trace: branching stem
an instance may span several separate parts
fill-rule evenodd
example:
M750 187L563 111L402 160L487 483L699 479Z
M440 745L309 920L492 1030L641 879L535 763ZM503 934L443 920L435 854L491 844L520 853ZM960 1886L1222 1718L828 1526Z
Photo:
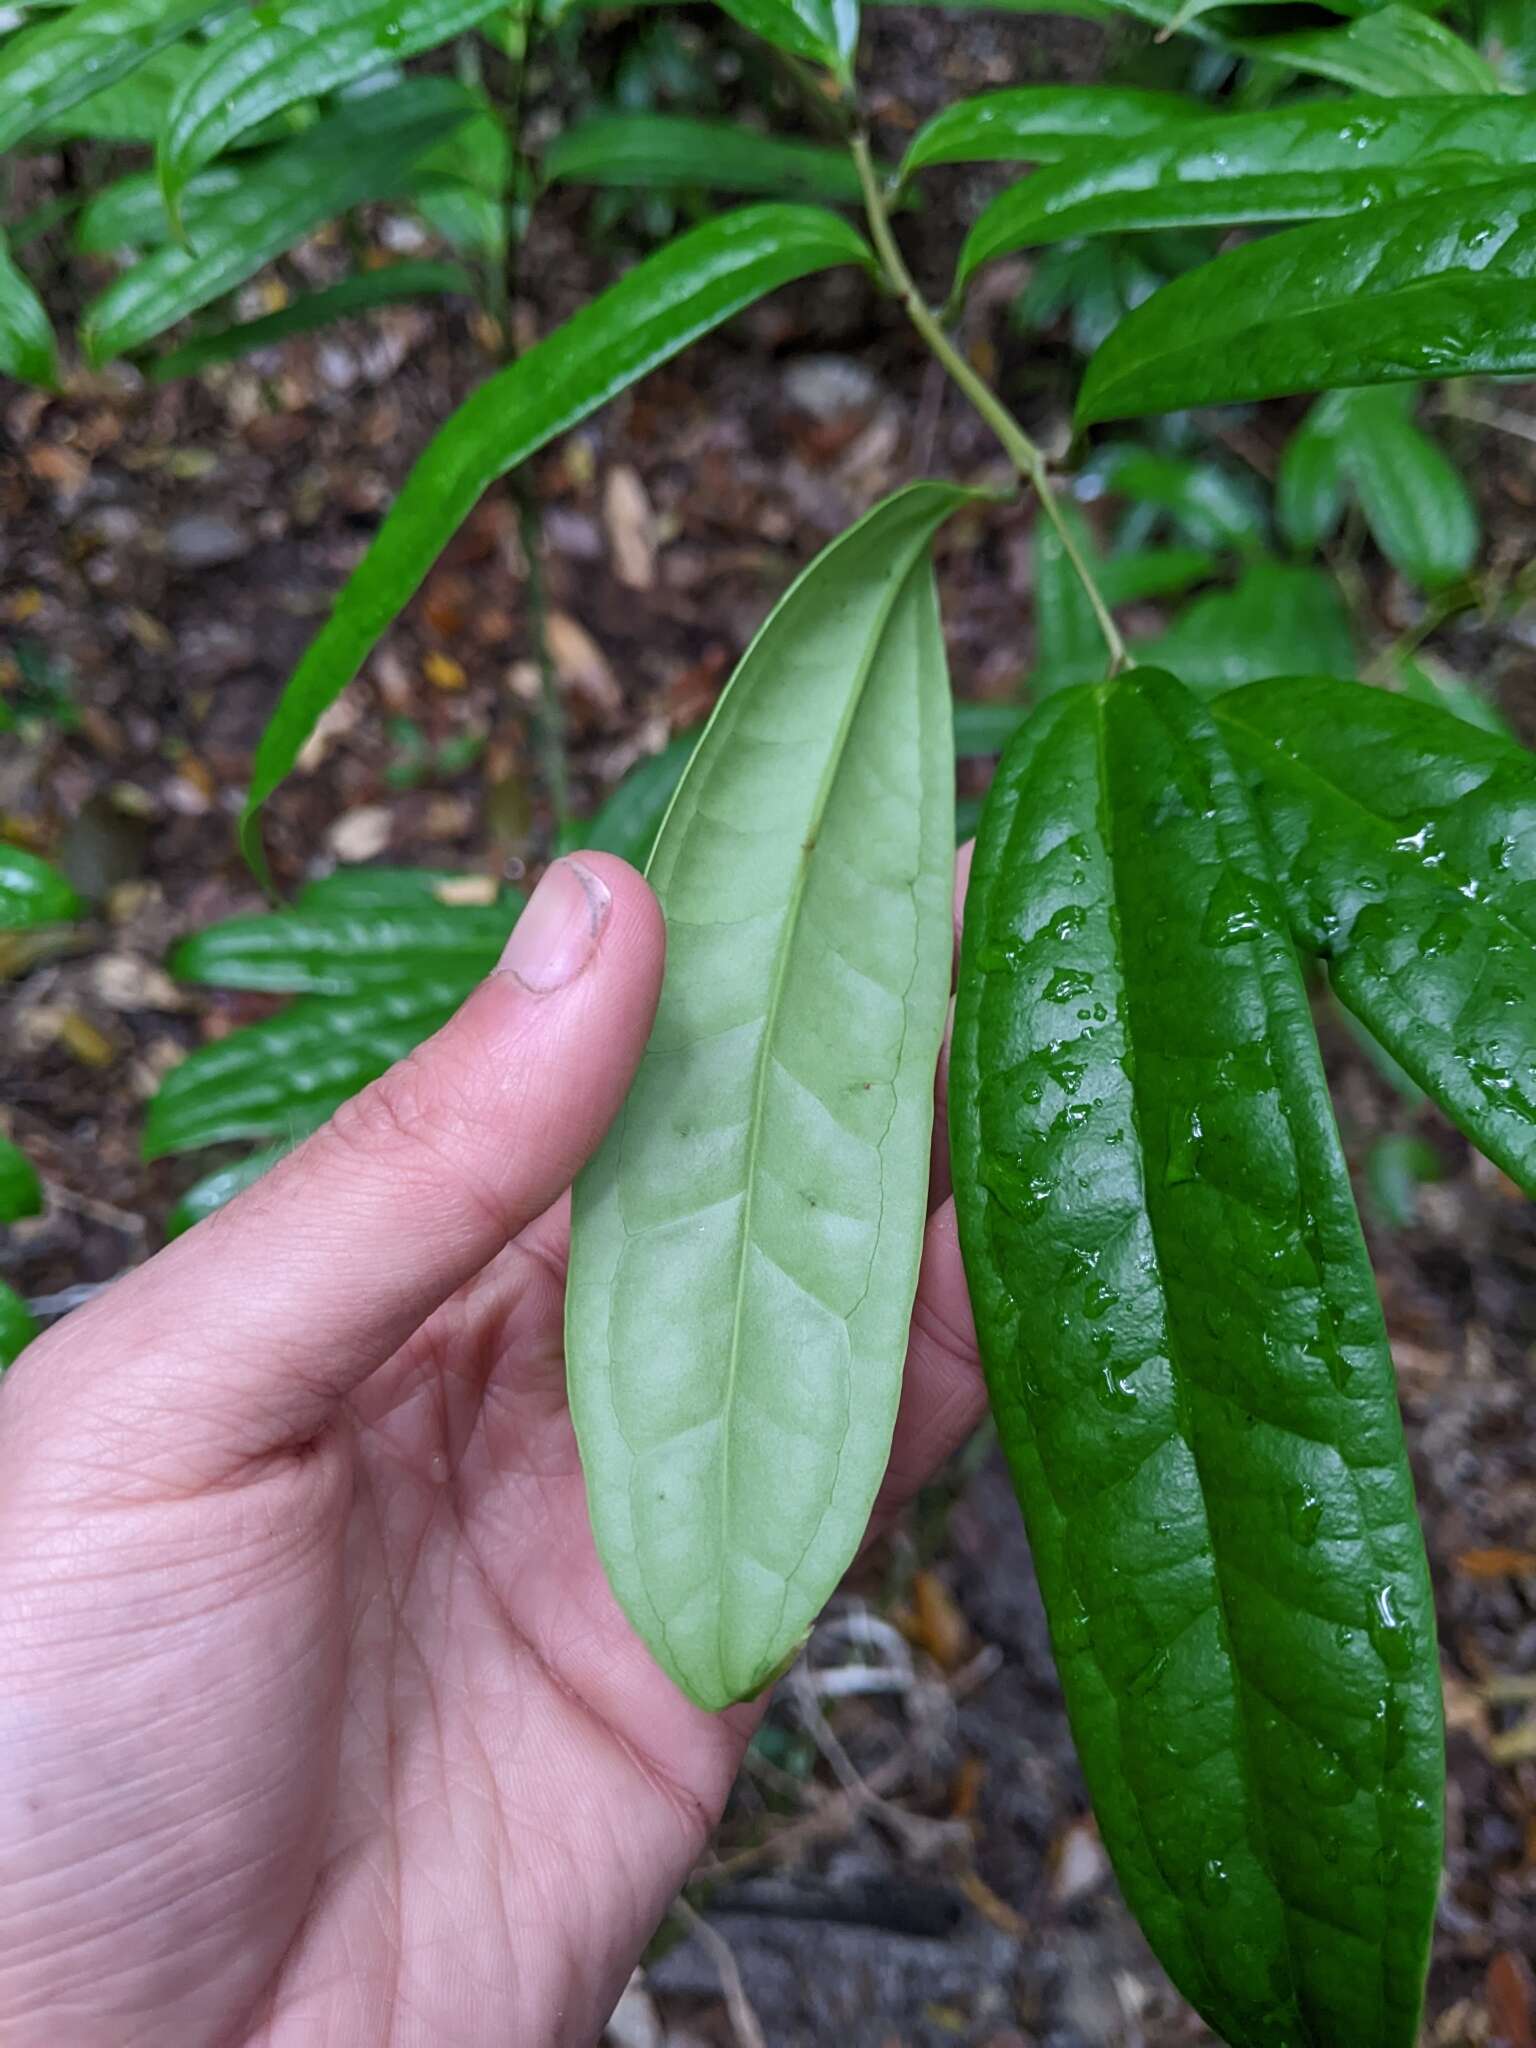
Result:
M1088 598L1108 650L1111 676L1129 663L1129 655L1116 623L1054 495L1044 454L970 362L953 343L940 320L923 299L900 251L866 134L861 129L851 140L873 244L888 282L920 337L997 437L1014 466L1036 492L1039 502Z

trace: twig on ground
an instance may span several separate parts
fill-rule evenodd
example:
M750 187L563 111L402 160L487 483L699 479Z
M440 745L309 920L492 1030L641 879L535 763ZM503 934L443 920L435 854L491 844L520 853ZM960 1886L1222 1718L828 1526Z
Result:
M671 1910L687 1932L696 1938L710 1956L719 1974L728 2017L739 2048L767 2048L766 2038L745 1992L735 1955L726 1939L680 1895Z

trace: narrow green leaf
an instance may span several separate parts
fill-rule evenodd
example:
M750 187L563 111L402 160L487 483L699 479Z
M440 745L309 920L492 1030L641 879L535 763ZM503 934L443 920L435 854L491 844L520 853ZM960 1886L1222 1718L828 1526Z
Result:
M1337 394L1343 406L1339 441L1346 471L1372 534L1385 556L1403 575L1431 590L1456 581L1468 574L1477 553L1481 531L1475 504L1461 475L1439 447L1417 427L1392 386Z
M1387 1344L1298 967L1249 799L1206 714L1171 677L1141 669L1113 685L1066 693L1021 731L993 784L972 868L953 1042L949 1107L961 1240L995 1414L1023 1505L1083 1770L1122 1886L1172 1979L1233 2048L1412 2048L1440 1873L1443 1754L1434 1615Z
M82 0L80 4L39 25L27 28L0 47L0 151L8 150L66 110L128 74L221 4L221 0Z
M954 102L928 121L913 138L901 166L902 180L934 164L1004 161L1049 163L1078 154L1087 146L1119 141L1189 119L1201 111L1199 102L1177 93L1098 86L1055 85L1009 88Z
M851 76L851 62L859 31L859 0L717 0L725 12L762 39L783 50L825 66L846 82Z
M1530 314L1536 277L1536 174L1371 210L1354 218L1293 229L1234 250L1167 286L1123 321L1090 363L1076 410L1079 424L1133 414L1252 399L1324 387L1398 382L1459 375L1536 373L1536 321Z
M1347 480L1333 412L1335 393L1314 405L1302 425L1287 443L1276 479L1275 508L1277 525L1288 544L1299 553L1312 554L1330 537L1343 517L1347 496Z
M261 916L234 918L208 928L183 941L172 954L171 969L181 979L229 988L353 996L431 981L469 988L494 966L521 906L515 897L489 906L448 906L438 901L375 903L342 900L322 894L318 908L311 893L308 907Z
M329 1117L337 1107L445 1023L473 986L473 979L445 977L343 998L303 996L274 1018L234 1031L224 1039L199 1048L166 1075L148 1109L142 1148L147 1159L239 1139L280 1140L289 1146Z
M26 1346L40 1334L38 1325L20 1296L4 1281L0 1279L0 1371L12 1363Z
M450 919L460 915L465 906L453 900L467 877L454 871L389 866L347 865L303 884L294 902L300 912L417 911L443 905ZM524 899L518 891L502 886L497 893L497 903L506 906L509 916L522 908Z
M1131 550L1104 558L1094 569L1105 602L1112 606L1177 595L1197 584L1211 579L1217 572L1216 556L1204 548L1174 546Z
M902 1374L925 1210L934 1066L947 1005L953 802L949 691L927 543L965 492L921 484L886 501L819 557L770 616L723 695L669 811L648 870L668 918L668 959L656 1027L623 1111L575 1190L567 1303L568 1380L598 1549L621 1604L663 1667L692 1699L712 1708L757 1693L804 1635L859 1545L886 1461Z
M1422 655L1401 657L1395 665L1396 678L1406 695L1452 713L1483 731L1508 739L1514 738L1511 728L1495 705L1474 686L1439 659Z
M1228 224L1308 220L1327 215L1351 214L1398 199L1499 179L1536 160L1536 108L1530 100L1465 98L1323 100L1175 125L1156 133L1068 159L1004 191L977 219L962 250L956 280L962 284L987 260L1019 248L1105 233Z
M985 703L965 701L955 703L953 714L955 752L962 758L1002 753L1027 715L1026 706L1010 703Z
M1458 35L1414 6L1396 4L1378 8L1343 26L1250 38L1239 45L1248 56L1310 73L1367 93L1388 96L1431 94L1497 93L1500 89L1499 77L1484 57Z
M160 188L151 170L129 173L99 189L81 210L74 230L74 245L80 253L101 254L157 248L174 241L173 229ZM182 225L192 247L202 246L207 240L209 211L219 218L216 203L241 189L249 167L232 164L215 166L199 174L182 198Z
M559 134L541 158L545 180L648 189L670 185L856 203L860 194L858 176L847 150L760 134L734 124L652 113L595 116Z
M0 931L29 929L44 925L68 922L83 914L84 904L63 875L39 857L20 848L0 842Z
M1206 550L1236 549L1248 551L1264 542L1267 520L1263 496L1248 478L1211 461L1200 461L1131 443L1108 443L1095 448L1084 479L1117 495L1167 510L1188 541Z
M1042 697L1079 683L1101 679L1109 666L1106 644L1084 586L1055 528L1042 518L1036 521L1034 541L1035 663L1029 680L1034 695ZM1097 551L1086 522L1071 500L1058 499L1061 514L1085 560L1093 567Z
M1318 568L1259 562L1249 567L1233 590L1214 592L1197 600L1161 636L1135 645L1137 660L1175 670L1189 687L1208 695L1301 668L1320 674L1352 678L1356 662L1349 616L1335 578Z
M288 684L260 744L240 833L249 859L260 863L260 808L287 774L319 717L354 675L374 643L410 598L442 549L487 486L648 371L780 284L842 263L869 263L867 246L841 219L820 209L771 204L739 210L707 222L656 252L508 368L481 386L435 436L409 476L384 525Z
M239 16L213 40L174 96L159 138L157 169L171 212L190 176L260 122L301 100L316 98L451 38L490 13L499 0L272 0Z
M13 262L4 235L0 232L0 373L48 390L57 386L57 360L53 332L47 313L29 279Z
M41 1183L35 1167L17 1145L0 1135L0 1226L40 1213L43 1203Z
M33 143L81 139L110 142L151 142L156 136L176 88L198 58L198 49L189 43L175 43L155 53L122 78L56 114L32 132Z
M473 297L476 289L472 276L458 264L407 261L354 275L330 287L304 296L268 316L224 326L199 336L157 359L149 368L152 381L163 382L194 373L214 363L231 360L366 311L418 298L456 294Z
M167 1215L165 1226L166 1239L173 1239L224 1206L260 1178L293 1149L292 1144L282 1143L252 1152L236 1162L205 1175L186 1190Z
M83 333L93 363L133 350L169 326L240 283L322 221L368 199L385 197L406 187L416 158L471 111L474 101L464 89L447 78L417 78L341 106L314 128L240 169L238 182L198 210L195 249L174 245L156 249L104 291L88 308Z
M1275 852L1297 941L1326 959L1334 991L1459 1127L1529 1193L1536 1194L1536 762L1525 750L1432 706L1360 685L1310 678L1255 685L1214 707L1228 740L1257 781L1257 801Z

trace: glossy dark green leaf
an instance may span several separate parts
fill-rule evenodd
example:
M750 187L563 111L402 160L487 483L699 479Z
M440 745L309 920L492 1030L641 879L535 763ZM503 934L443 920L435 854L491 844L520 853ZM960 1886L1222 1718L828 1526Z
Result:
M18 930L71 921L83 913L83 903L67 880L45 860L23 849L0 842L0 931Z
M39 1327L21 1297L4 1281L0 1279L0 1369L8 1366L39 1333Z
M1191 118L1201 111L1199 102L1177 93L1098 86L1054 85L1010 88L954 102L928 121L911 141L902 164L902 179L932 164L1003 161L1048 163L1086 151L1096 156L1100 147Z
M175 244L158 248L111 285L88 308L82 334L93 362L135 349L172 324L239 284L320 222L364 201L393 194L407 186L414 160L465 116L474 103L464 89L447 78L418 78L343 105L312 129L239 169L238 183L201 206L195 221L195 248Z
M38 1214L43 1206L42 1188L36 1169L20 1148L7 1138L0 1136L0 1226Z
M1252 399L1331 386L1377 384L1459 375L1536 373L1536 180L1536 174L1367 211L1351 219L1314 223L1236 249L1167 286L1123 321L1090 363L1076 412L1080 424L1133 414Z
M718 0L724 11L761 38L779 48L826 67L845 81L851 77L851 63L859 32L859 0Z
M199 1048L166 1075L147 1112L143 1144L147 1159L237 1139L278 1140L290 1145L329 1117L337 1107L441 1026L469 993L475 979L446 975L347 997L303 996L274 1018L236 1030L223 1039Z
M1536 757L1444 711L1385 691L1309 677L1255 685L1215 706L1223 732L1252 776L1299 942L1325 959L1335 992L1461 1129L1530 1193L1536 1189Z
M0 152L7 151L65 110L126 75L212 11L221 0L83 0L80 4L20 33L0 47Z
M259 809L289 771L320 715L353 677L371 647L408 600L488 484L694 340L782 283L840 264L869 262L867 247L849 225L822 209L768 204L714 218L656 252L512 365L483 384L439 431L412 471L387 519L283 693L258 750L241 831L248 858L260 861Z
M713 1708L757 1693L805 1634L859 1545L886 1462L902 1374L925 1213L934 1069L948 998L953 807L950 700L928 545L935 527L967 494L922 484L885 501L816 560L774 610L723 695L664 822L648 871L669 923L666 971L655 1030L623 1111L575 1190L567 1300L568 1381L597 1546L619 1601L663 1668L698 1703Z
M128 173L99 189L80 211L74 231L74 245L81 253L98 254L158 248L174 241L172 225L158 183L151 170ZM240 189L245 168L233 163L214 166L199 174L182 198L183 227L193 247L201 245L206 236L207 217L211 206L217 219L217 203Z
M157 358L150 368L151 379L158 383L191 374L211 364L231 360L366 311L415 299L455 294L473 298L477 292L472 276L458 264L426 261L407 261L356 274L334 285L300 298L270 315L217 328Z
M184 940L171 957L172 971L181 979L230 988L352 996L447 980L467 990L494 966L521 906L515 898L487 906L450 906L437 901L388 905L323 901L317 906L310 907L224 921Z
M1198 598L1163 634L1134 646L1137 660L1176 670L1189 687L1208 695L1303 667L1321 675L1353 677L1356 661L1348 612L1335 578L1320 569L1261 562L1250 566L1234 588Z
M260 1178L292 1149L291 1144L283 1143L253 1151L243 1158L204 1176L192 1185L173 1206L166 1219L165 1232L167 1239L176 1238L204 1218L220 1209Z
M157 52L124 77L53 116L32 133L32 143L82 139L111 142L153 142L174 93L199 56L195 46L180 41Z
M301 912L415 911L444 906L451 918L460 915L465 906L461 896L466 880L478 880L453 871L398 866L346 865L304 883L295 900L295 908ZM497 902L506 906L509 915L522 907L523 898L518 891L503 886L497 890Z
M52 328L47 314L28 277L13 263L4 235L0 233L0 374L50 390L57 384L57 358Z
M1251 38L1240 45L1248 55L1318 76L1366 93L1387 96L1430 94L1497 93L1499 78L1485 58L1453 31L1416 6L1395 4L1381 7L1339 27L1310 29Z
M1142 669L1112 685L1066 693L1039 711L1009 750L989 799L970 880L948 1099L961 1238L994 1409L1024 1509L1078 1749L1104 1837L1128 1900L1178 1987L1234 2048L1413 2048L1439 1876L1443 1758L1433 1607L1395 1397L1393 1367L1283 909L1246 790L1200 705L1169 676Z
M257 124L298 101L318 97L453 37L491 12L498 0L268 0L268 4L240 13L209 45L173 97L159 139L156 167L171 211L190 176Z
M1447 456L1415 423L1394 387L1335 394L1341 408L1339 438L1346 473L1372 534L1385 556L1405 577L1433 590L1467 575L1476 556L1480 538L1479 516L1467 485Z
M756 133L737 124L650 113L595 116L558 135L540 160L545 179L649 190L670 185L856 203L860 195L858 175L847 150Z
M1121 231L1300 220L1356 212L1415 195L1496 180L1536 160L1536 112L1529 101L1478 96L1457 98L1320 100L1172 126L1149 136L1078 154L1007 189L979 216L961 252L958 282L991 258L1027 246Z

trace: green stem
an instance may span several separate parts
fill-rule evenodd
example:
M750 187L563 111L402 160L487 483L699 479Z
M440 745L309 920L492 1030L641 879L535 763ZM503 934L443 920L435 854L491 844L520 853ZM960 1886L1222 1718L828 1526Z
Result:
M952 342L943 325L923 299L901 254L865 132L852 137L851 148L860 181L871 236L885 276L919 336L996 436L1015 467L1036 492L1039 502L1088 598L1109 654L1109 672L1111 676L1130 663L1128 652L1108 606L1057 503L1049 478L1046 457L980 374Z

